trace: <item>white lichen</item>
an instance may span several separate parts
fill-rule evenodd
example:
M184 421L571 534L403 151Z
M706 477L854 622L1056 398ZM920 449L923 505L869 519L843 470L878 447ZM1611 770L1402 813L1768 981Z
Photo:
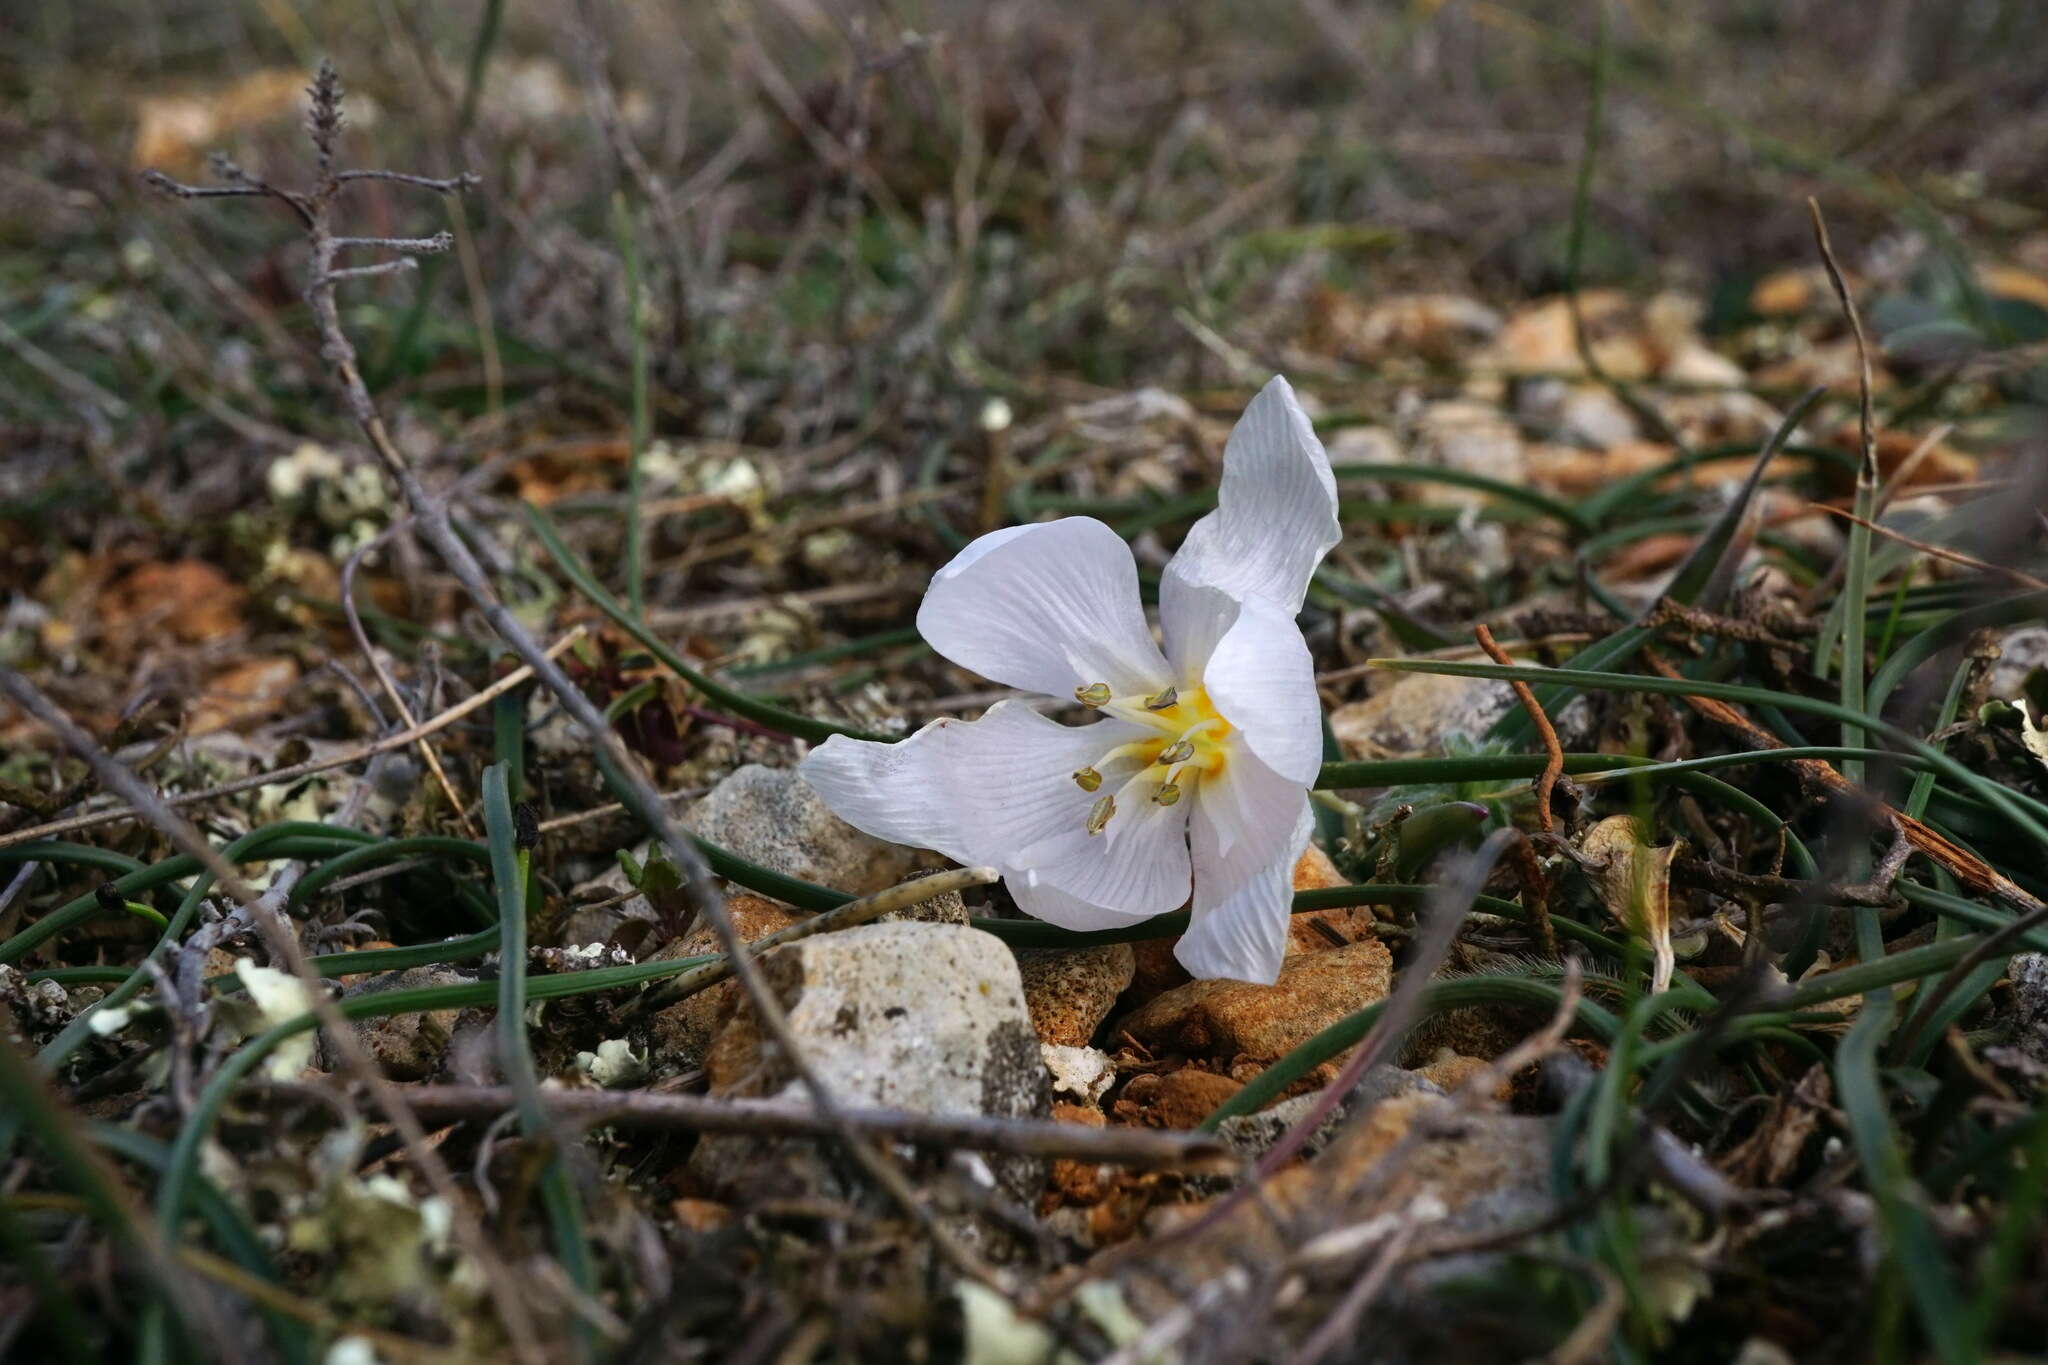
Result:
M272 1028L309 1013L315 1005L310 993L295 976L257 964L249 959L237 959L234 968L266 1028ZM292 1080L299 1076L311 1062L315 1043L314 1031L307 1029L280 1043L264 1061L265 1074L276 1080Z
M577 1054L577 1064L582 1073L596 1084L605 1088L624 1088L640 1084L648 1075L648 1058L644 1052L636 1052L627 1039L608 1039L601 1041L595 1051L582 1051Z

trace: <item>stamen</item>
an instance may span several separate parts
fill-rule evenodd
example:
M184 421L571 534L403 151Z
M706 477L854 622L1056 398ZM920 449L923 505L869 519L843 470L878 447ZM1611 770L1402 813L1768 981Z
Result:
M1074 782L1084 791L1091 792L1098 790L1102 782L1102 775L1098 770L1092 767L1085 767L1072 774Z
M1099 682L1077 688L1074 694L1077 701L1083 705L1092 708L1098 708L1109 702L1112 697L1111 687L1105 682Z
M1178 700L1177 688L1170 686L1155 695L1146 699L1144 705L1147 710L1156 712L1166 710L1176 705Z
M1115 800L1113 795L1104 795L1095 802L1089 813L1086 824L1087 833L1092 836L1101 834L1115 813Z
M1193 742L1184 736L1159 752L1155 760L1156 763L1168 766L1187 762L1194 756L1195 750Z
M1169 779L1158 787L1151 798L1155 803L1163 807L1170 807L1180 799L1182 791L1177 783Z
M1123 759L1132 758L1142 759L1149 765L1157 741L1141 739L1117 746L1109 750L1096 760L1096 766L1106 766Z

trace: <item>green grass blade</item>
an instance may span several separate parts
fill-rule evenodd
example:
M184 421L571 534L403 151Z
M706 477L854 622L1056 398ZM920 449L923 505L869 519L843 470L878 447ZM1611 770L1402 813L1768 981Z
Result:
M1873 515L1876 493L1874 453L1866 442L1855 485L1854 510L1859 520L1850 523L1847 542L1843 591L1835 605L1842 608L1842 654L1838 696L1842 709L1852 715L1842 721L1842 744L1859 747L1866 742L1861 717L1865 713L1868 658L1866 609L1871 586L1870 570L1871 532L1865 522ZM1885 946L1878 908L1860 905L1852 911L1858 955L1866 962L1884 956ZM1850 881L1862 880L1871 865L1867 839L1851 843L1842 874ZM1861 788L1864 781L1864 763L1859 759L1844 761L1840 768L1845 778Z
M690 666L600 585L562 539L547 517L528 503L523 507L530 526L566 578L607 616L650 651L664 665L710 701L736 715L779 732L819 744L834 735L891 743L896 737L877 734L787 710L725 686Z
M15 1214L9 1197L0 1196L0 1262L10 1266L29 1291L29 1303L18 1311L24 1315L12 1325L18 1331L20 1323L32 1322L39 1316L70 1359L80 1361L95 1359L96 1353L84 1313L62 1277L53 1268L36 1238Z
M1754 446L1744 444L1719 446L1677 454L1663 462L1616 481L1585 498L1578 506L1579 513L1596 526L1603 526L1624 509L1634 509L1640 505L1646 493L1669 476L1700 464L1752 454ZM1852 474L1856 466L1855 457L1834 448L1804 445L1788 441L1781 448L1780 454L1801 456L1816 465L1831 464Z
M1770 465L1799 423L1826 390L1816 387L1800 398L1766 441L1745 480L1718 519L1680 565L1664 595L1684 605L1696 605L1736 548L1755 495ZM1567 662L1567 667L1602 672L1628 660L1651 638L1651 632L1635 624L1589 646ZM1512 745L1527 744L1533 735L1533 725L1523 708L1513 708L1496 723L1486 737L1491 741ZM1561 678L1560 673L1553 673L1548 684L1536 679L1535 695L1546 712L1553 715L1577 693Z
M192 1306L168 1260L149 1253L144 1231L136 1225L126 1191L116 1175L84 1139L82 1122L50 1091L48 1081L10 1039L0 1038L0 1112L7 1114L10 1127L18 1124L30 1134L59 1178L83 1199L91 1215L114 1240L135 1252L143 1270L156 1278L161 1299L183 1318L190 1318ZM158 1248L177 1244L175 1238L164 1238Z
M182 854L135 875L142 878L156 873L168 880L172 873L159 871L183 864L196 876L145 962L122 984L76 1018L37 1054L37 1065L52 1073L92 1032L92 1016L100 1010L118 1008L134 998L150 982L147 963L173 951L198 914L200 906L213 884L212 874L199 869L196 861ZM332 852L370 840L372 836L341 827L302 822L285 822L256 829L221 848L222 857L232 863L248 859L304 856L310 851Z
M493 745L496 756L508 764L508 789L510 798L516 803L525 797L526 745L525 714L530 687L518 687L498 697L492 704Z
M483 808L502 938L497 1007L498 1062L517 1101L521 1127L529 1139L544 1144L554 1144L558 1130L546 1113L526 1026L529 850L517 846L515 817L509 795L506 764L496 762L484 771ZM597 1276L584 1227L581 1201L561 1151L548 1155L539 1183L559 1259L576 1289L587 1298L596 1295ZM589 1355L588 1325L582 1324L578 1333Z
M1907 674L1949 646L1960 644L1979 629L2033 621L2048 613L2048 589L2015 596L1954 612L1941 623L1914 636L1891 654L1872 678L1867 689L1865 703L1870 712L1878 714Z
M287 898L287 910L302 907L331 883L362 871L421 855L432 855L460 859L485 868L489 865L489 852L486 844L447 836L414 836L382 841L351 849L308 870Z
M1855 721L1929 764L1937 772L1986 802L2012 822L2024 836L2048 847L2048 828L2020 805L2005 787L1984 777L1907 732L1880 719L1853 712L1835 702L1759 688L1701 680L1664 678L1569 669L1551 669L1423 659L1382 659L1369 662L1393 670L1538 683L1547 679L1580 688L1644 692L1678 696L1693 695L1731 702L1804 711L1841 721Z
M1918 1318L1938 1357L1945 1362L1975 1362L1972 1325L1955 1285L1954 1276L1927 1213L1922 1192L1913 1178L1887 1111L1877 1067L1877 1054L1892 1021L1892 1003L1888 992L1869 998L1841 1046L1836 1061L1836 1082L1852 1139L1870 1191L1877 1203L1889 1250L1902 1272Z
M250 1274L273 1285L281 1283L277 1265L247 1220L210 1179L202 1175L194 1183L194 1208L225 1256ZM111 1123L92 1123L87 1130L92 1142L159 1175L169 1159L171 1147L132 1129ZM305 1325L271 1308L259 1305L287 1362L302 1362L310 1357L311 1339Z
M2025 1159L2011 1164L2010 1180L1998 1219L1998 1226L1984 1259L1977 1292L1969 1309L1974 1349L1988 1356L2001 1319L2012 1305L2011 1292L2017 1277L2038 1247L2045 1175L2048 1171L2048 1108L2037 1108L2024 1122L2028 1130L2023 1138Z
M140 871L146 866L138 860L118 852L93 845L53 840L35 840L13 845L0 850L0 865L9 865L32 861L97 868L118 876Z
M271 1027L228 1056L208 1081L178 1132L157 1193L157 1216L161 1226L174 1227L181 1220L197 1179L199 1153L233 1091L278 1045L318 1026L318 1016L310 1012ZM500 997L498 983L485 982L391 990L337 1000L336 1008L345 1019L358 1020L494 1006ZM616 967L525 978L526 1001L550 1000L636 987L676 975L717 959L710 956L696 956Z

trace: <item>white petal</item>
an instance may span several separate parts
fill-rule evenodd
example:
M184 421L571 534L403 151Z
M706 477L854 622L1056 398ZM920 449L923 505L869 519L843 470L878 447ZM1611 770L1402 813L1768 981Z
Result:
M1094 762L1105 750L1146 733L1139 728L1108 719L1072 728L1052 721L1019 700L999 702L976 722L940 718L894 745L835 736L806 756L798 770L839 818L876 837L915 847L932 848L963 864L991 864L1006 871L1023 866L1014 860L1021 849L1067 832L1082 833L1094 798L1073 782L1071 773Z
M1305 796L1287 838L1276 848L1268 846L1266 860L1230 894L1218 897L1210 887L1231 882L1230 869L1217 866L1218 855L1208 845L1198 813L1193 837L1196 883L1191 927L1176 946L1175 957L1197 978L1231 978L1269 985L1276 979L1286 952L1293 893L1293 869L1309 839L1313 823Z
M1227 442L1217 508L1194 525L1165 572L1189 582L1221 588L1237 598L1262 597L1298 612L1314 568L1340 537L1335 484L1324 449L1285 379L1276 377L1252 400Z
M1165 662L1146 626L1131 549L1107 526L1093 518L1076 517L998 531L975 540L935 575L918 613L917 628L934 649L953 662L1002 684L1067 699L1076 688L1106 681L1118 695L1155 691L1170 681Z
M1190 689L1201 681L1216 646L1239 617L1239 600L1220 588L1196 584L1169 573L1161 578L1159 604L1165 649L1178 685Z
M1091 904L1041 881L1033 881L1027 873L1007 878L1006 883L1019 908L1031 916L1063 928L1086 931L1120 927L1153 917L1145 913L1135 914L1113 910Z
M1303 788L1313 783L1319 771L1323 750L1321 703L1316 689L1313 658L1291 613L1261 598L1246 599L1233 623L1213 649L1201 677L1218 712L1241 732L1241 739L1265 765Z
M1191 840L1199 858L1197 897L1212 904L1232 895L1289 843L1308 806L1308 794L1301 785L1273 772L1252 755L1240 751L1220 772L1203 778L1196 791L1191 819Z
M1119 918L1109 922L1126 922L1172 911L1187 902L1192 882L1187 837L1189 810L1185 801L1166 808L1135 792L1120 801L1105 833L1090 836L1084 828L1067 828L1046 841L1021 850L1018 858L1028 863L1027 886L1049 888Z

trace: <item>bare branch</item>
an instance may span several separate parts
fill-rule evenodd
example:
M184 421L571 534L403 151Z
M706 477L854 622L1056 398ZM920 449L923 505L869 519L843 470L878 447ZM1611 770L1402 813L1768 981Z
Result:
M438 254L447 252L454 244L453 233L443 231L427 238L338 237L333 240L337 249L372 248L387 249L420 254Z
M145 170L140 177L145 184L160 192L174 197L186 199L239 197L259 197L282 193L271 189L250 184L237 184L214 186L199 186L176 181L164 173L154 170Z
M187 200L212 198L255 197L275 199L291 208L302 224L311 228L312 212L301 196L249 177L237 166L224 158L215 158L216 171L231 183L215 186L196 186L177 181L157 170L145 170L140 177L146 185L166 195Z
M1098 1128L1046 1120L1001 1118L982 1115L927 1114L885 1109L847 1108L838 1111L844 1127L868 1138L995 1152L1142 1166L1235 1168L1238 1158L1228 1145L1206 1135L1135 1128ZM553 1118L588 1126L611 1124L628 1127L795 1137L831 1137L838 1126L810 1107L766 1100L726 1100L646 1090L613 1091L548 1088L541 1099ZM516 1102L511 1088L502 1086L422 1085L405 1088L415 1112L434 1125L493 1117L510 1110Z
M384 170L350 170L336 173L333 178L337 185L359 181L382 181L403 184L439 193L450 194L462 193L481 187L481 177L475 173L465 172L450 178L436 178Z
M416 257L402 256L386 262L367 266L332 269L314 277L308 287L308 292L330 289L337 283L348 280L404 273L418 268Z
M1563 771L1563 751L1555 730L1529 685L1515 680L1511 685L1538 734L1546 754L1546 765L1535 783L1536 813L1539 829L1546 834L1554 830L1554 816L1551 808L1553 791ZM1512 666L1513 661L1497 643L1484 622L1474 626L1475 637L1479 645L1495 663L1505 667Z

